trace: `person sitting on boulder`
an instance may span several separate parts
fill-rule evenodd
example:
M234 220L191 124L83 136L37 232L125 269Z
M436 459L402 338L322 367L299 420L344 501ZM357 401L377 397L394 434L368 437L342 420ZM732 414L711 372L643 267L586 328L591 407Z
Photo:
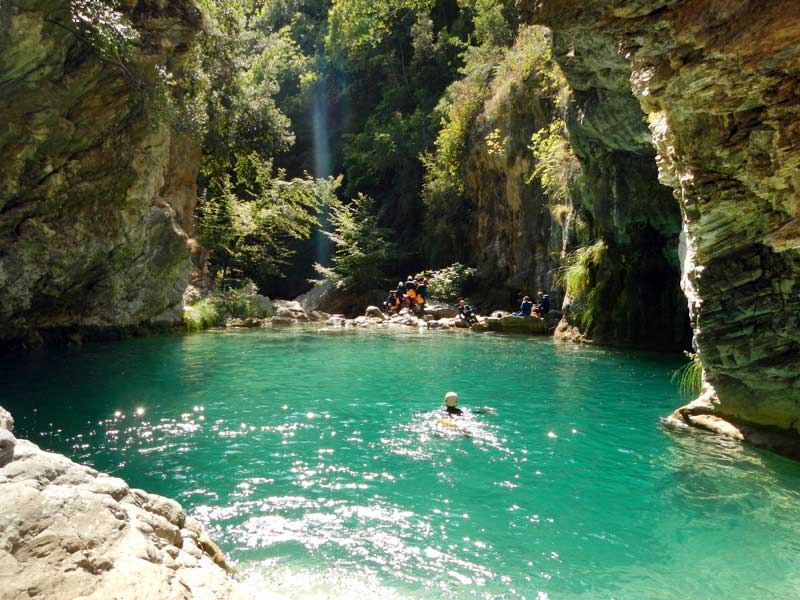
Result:
M398 299L402 302L404 298L405 292L405 285L403 281L399 281L397 285L397 289L396 292Z
M395 314L400 308L400 299L398 298L396 290L390 290L389 295L387 299L384 303L385 308L389 314Z
M428 278L423 278L422 282L416 287L416 303L421 307L419 308L424 308L428 294Z
M535 307L533 307L533 312L537 317L542 318L549 312L550 308L550 301L549 296L541 291L537 292L537 303Z
M458 303L458 313L462 320L466 321L468 326L474 323L478 323L478 319L474 314L471 306L466 304L464 300L460 299Z
M416 290L417 286L416 281L410 275L405 284L405 298L408 303L409 307L413 307L416 302L416 298L417 294Z
M520 306L519 311L512 313L513 316L520 317L530 317L533 308L533 304L529 297L530 296L525 295Z

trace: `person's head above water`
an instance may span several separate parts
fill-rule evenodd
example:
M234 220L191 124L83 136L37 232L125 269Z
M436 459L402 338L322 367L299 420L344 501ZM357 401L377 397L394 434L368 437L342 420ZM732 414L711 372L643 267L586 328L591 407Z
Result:
M538 291L537 293L537 297L540 298L543 296L543 292L542 291Z
M461 306L465 305L465 301L462 299L461 298L458 302L459 305Z
M457 393L451 391L445 394L444 402L446 407L451 408L456 408L458 401L458 397Z

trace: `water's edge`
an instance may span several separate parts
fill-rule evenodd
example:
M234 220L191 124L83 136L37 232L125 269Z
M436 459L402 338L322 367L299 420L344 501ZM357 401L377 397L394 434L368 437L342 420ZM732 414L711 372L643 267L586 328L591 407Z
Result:
M47 598L70 598L92 593L96 597L123 597L132 599L160 597L180 598L213 597L222 600L246 600L251 598L229 574L225 557L199 522L186 514L184 508L174 500L129 487L125 481L79 464L60 454L44 451L30 441L14 438L12 415L0 406L0 506L4 506L0 519L0 538L11 543L11 547L0 547L0 559L13 566L10 572L4 570L3 593L6 598L19 598L37 595Z

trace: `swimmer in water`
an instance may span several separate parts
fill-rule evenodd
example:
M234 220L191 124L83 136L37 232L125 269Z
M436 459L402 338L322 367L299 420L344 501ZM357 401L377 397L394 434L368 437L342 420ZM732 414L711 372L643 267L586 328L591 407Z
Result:
M448 416L460 416L464 413L461 409L457 408L458 399L458 395L452 391L445 394L444 402L446 411Z
M457 416L463 416L463 410L457 407L458 401L458 397L457 392L446 392L444 400L445 408L448 417ZM495 414L494 409L487 407L481 408L471 409L469 413L476 414Z

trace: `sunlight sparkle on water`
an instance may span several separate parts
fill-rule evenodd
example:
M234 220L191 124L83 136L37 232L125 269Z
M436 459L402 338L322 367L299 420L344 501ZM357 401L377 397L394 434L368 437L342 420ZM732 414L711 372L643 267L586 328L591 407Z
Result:
M194 336L138 339L53 355L14 357L0 365L3 405L14 413L16 434L126 479L130 485L178 499L233 559L242 578L265 598L366 598L447 600L640 598L674 600L677 573L681 573L680 598L738 598L742 590L757 590L760 598L791 598L800 596L796 533L800 528L800 473L797 465L732 443L660 428L659 419L683 402L669 378L683 359L555 344L550 340L495 336L344 332L336 336L301 330L267 331L210 333ZM443 392L456 389L466 415L451 423L440 423Z

